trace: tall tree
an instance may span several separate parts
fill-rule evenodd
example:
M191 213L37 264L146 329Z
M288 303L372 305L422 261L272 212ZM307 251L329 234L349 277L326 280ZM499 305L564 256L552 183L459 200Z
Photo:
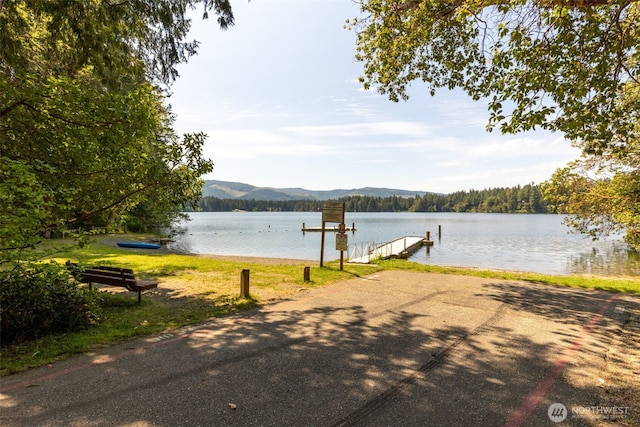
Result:
M361 80L367 90L374 88L394 101L409 98L408 88L413 81L423 81L433 95L439 88L464 89L474 100L487 99L490 114L488 129L498 128L506 134L539 128L563 132L568 139L581 148L586 159L605 158L610 165L618 161L615 169L637 174L638 165L623 160L625 155L637 156L637 143L640 139L640 97L634 95L640 88L640 3L636 0L550 0L534 1L512 0L503 1L449 0L364 0L360 2L363 18L349 22L358 32L356 58L364 63L364 75ZM548 186L547 191L561 186Z
M0 248L25 245L52 226L70 227L100 221L107 224L119 221L144 204L144 212L166 210L169 219L176 209L199 196L201 174L211 171L213 164L202 156L204 134L174 135L171 112L164 104L163 94L177 75L175 67L196 52L197 42L185 42L190 23L186 15L188 9L202 4L205 14L213 10L223 30L234 23L228 0L152 0L118 1L17 0L0 3L0 170L3 182L0 186Z

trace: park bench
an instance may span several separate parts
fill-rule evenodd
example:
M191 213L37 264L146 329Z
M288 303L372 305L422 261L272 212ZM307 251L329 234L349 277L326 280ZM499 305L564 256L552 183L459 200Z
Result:
M141 292L158 287L158 281L142 280L136 279L133 270L125 268L112 267L108 266L99 266L81 270L74 270L74 277L79 281L83 283L88 283L91 289L92 284L102 284L123 287L132 292L137 292L138 296L138 302L141 302Z

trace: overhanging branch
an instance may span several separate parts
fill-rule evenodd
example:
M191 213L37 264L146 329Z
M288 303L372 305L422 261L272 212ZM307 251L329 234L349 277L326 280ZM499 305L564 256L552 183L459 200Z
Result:
M125 122L125 120L120 120L91 123L82 122L70 119L58 114L49 111L48 115L67 124L87 128L93 128L106 127ZM11 113L11 111L18 107L22 106L38 114L43 112L35 106L29 103L25 100L21 100L13 103L1 110L0 111L0 118L1 118Z
M611 5L617 4L618 2L607 0L533 0L533 3L543 8L564 7L577 9ZM397 4L397 6L393 9L396 11L403 11L412 10L418 7L425 0L407 0ZM511 3L509 0L485 0L477 5L481 8L492 6L503 5ZM448 2L443 1L441 5L445 6L457 8L462 2L458 0L453 0ZM640 0L631 0L624 3L629 4L640 1Z

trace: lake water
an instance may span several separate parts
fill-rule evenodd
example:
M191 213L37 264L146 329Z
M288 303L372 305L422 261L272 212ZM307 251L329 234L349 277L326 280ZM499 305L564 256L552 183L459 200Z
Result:
M405 236L424 236L428 230L435 245L421 249L409 259L414 262L445 266L458 266L513 270L555 274L640 275L640 257L638 253L628 251L620 238L594 242L583 236L568 233L569 229L562 224L562 216L550 215L460 213L355 213L347 212L344 219L348 227L355 223L356 233L347 232L350 252L361 250L368 242L383 243ZM170 249L192 253L320 260L321 232L301 232L303 222L309 227L321 227L321 213L298 212L189 212L190 220L181 224L181 232L175 236ZM324 261L339 259L340 254L335 248L335 233L327 233L325 238ZM438 236L438 226L443 232Z

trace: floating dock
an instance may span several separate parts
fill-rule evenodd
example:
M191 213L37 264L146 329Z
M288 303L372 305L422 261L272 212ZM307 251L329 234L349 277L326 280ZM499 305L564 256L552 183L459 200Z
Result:
M348 262L353 263L369 263L373 260L381 259L398 258L406 259L407 258L421 247L430 243L425 237L406 236L375 247L368 250L364 255L349 259Z
M322 227L307 227L303 222L301 231L304 232L320 232L322 231ZM338 232L339 228L338 226L325 226L325 232ZM345 231L349 231L354 232L356 231L355 224L351 224L353 225L350 227L345 227Z

